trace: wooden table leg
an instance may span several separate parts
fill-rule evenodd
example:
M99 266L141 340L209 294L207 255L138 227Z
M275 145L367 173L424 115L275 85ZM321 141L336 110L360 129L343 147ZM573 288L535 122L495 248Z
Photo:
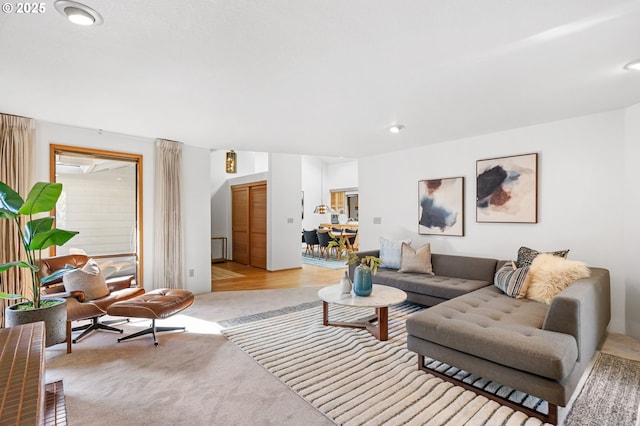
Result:
M328 317L328 303L325 301L323 301L323 325L326 326L329 324Z
M388 341L388 307L376 307L376 314L362 319L357 322L330 322L329 319L328 308L329 304L323 300L323 317L322 321L324 326L332 326L354 328L366 329L376 338L381 341ZM377 324L372 324L377 321Z
M388 341L388 307L380 307L376 309L376 314L378 318L378 340L383 341Z
M71 353L72 351L72 325L70 320L66 320L66 335L67 353Z

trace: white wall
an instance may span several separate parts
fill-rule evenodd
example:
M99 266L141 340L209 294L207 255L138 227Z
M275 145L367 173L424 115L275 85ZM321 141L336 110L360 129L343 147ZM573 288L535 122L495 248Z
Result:
M330 191L334 190L350 188L358 188L358 160L351 160L349 161L334 163L330 163L326 165L324 176L325 179L324 184L325 191L330 195Z
M320 181L323 175L323 163L321 159L317 157L307 156L301 156L301 190L304 191L304 218L302 221L302 228L307 230L316 229L320 223L325 223L330 221L330 214L320 214L314 213L315 208L323 201L327 205L330 203L329 192ZM323 195L323 189L327 190Z
M638 161L640 157L640 103L627 109L625 118L626 134L624 155L625 163L624 168L625 172L624 179L624 247L623 253L626 274L624 278L626 290L626 325L628 334L640 339L640 289L640 273L638 273L638 265L640 253L640 228L637 217L640 210L640 191L638 183Z
M52 123L36 121L36 180L49 181L49 147L50 143L139 154L143 156L143 230L144 234L143 247L144 264L143 269L143 281L146 289L153 289L153 254L154 240L153 236L154 176L154 140L86 129ZM204 210L202 197L208 205L208 189L204 195L195 190L185 190L183 201L187 218L185 222L185 247L189 247L189 252L206 253L208 266L210 264L209 253L209 234L198 231L203 226L199 221L202 216L206 216L204 224L205 232L210 219L208 210L196 213L197 220L189 220L189 206L196 206ZM205 157L192 164L184 162L185 182L191 183L209 174L210 168L208 151L196 148L186 148L186 156L190 162L196 157ZM210 291L210 269L203 264L204 256L196 256L194 261L187 264L187 268L194 268L198 274L192 279L187 278L187 289L196 293Z
M225 151L211 151L210 156L210 204L211 216L210 220L211 226L211 237L226 237L230 243L230 230L231 226L230 215L230 208L227 181L227 177L232 175L228 175L225 171ZM231 256L230 246L226 255L229 260ZM217 253L215 257L220 256Z
M268 249L267 258L268 270L281 270L301 267L301 231L302 227L301 212L301 155L270 154L270 179L268 183L268 237L267 245Z
M625 190L623 182L638 176L625 176L625 145L631 145L631 141L625 142L625 112L621 110L486 135L361 159L359 163L360 249L379 248L379 236L391 238L412 238L415 246L430 241L434 252L511 259L515 258L519 246L525 246L544 251L570 248L569 258L610 269L612 282L612 318L610 329L616 332L625 331L625 280L637 282L638 272L634 268L626 275L623 250L624 233L638 231L637 221L623 220L625 199L632 188ZM539 153L538 224L475 223L475 167L478 160L533 152ZM418 235L418 203L417 184L418 180L465 176L465 237ZM381 218L382 224L373 225L374 216ZM637 127L638 112L633 111ZM631 266L637 259L628 259ZM635 300L637 305L637 284Z
M183 158L183 190L182 194L183 206L184 246L186 281L186 288L196 294L211 292L211 255L210 251L211 219L211 206L209 201L210 189L209 182L206 178L210 170L210 163L209 150L183 144L182 154Z

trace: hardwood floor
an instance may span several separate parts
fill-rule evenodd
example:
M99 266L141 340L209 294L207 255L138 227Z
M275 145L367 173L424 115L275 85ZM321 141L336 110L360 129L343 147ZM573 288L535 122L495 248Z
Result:
M279 271L268 271L261 269L243 265L229 261L212 265L212 268L219 268L242 276L238 277L219 279L212 279L211 286L211 292L225 291L246 290L271 289L303 287L319 286L319 287L338 283L344 273L344 270L337 270L309 265L302 265L302 268Z

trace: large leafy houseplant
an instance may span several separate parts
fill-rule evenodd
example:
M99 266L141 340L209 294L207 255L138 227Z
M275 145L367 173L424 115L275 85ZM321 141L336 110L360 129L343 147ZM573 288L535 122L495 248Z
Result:
M12 300L27 299L29 303L21 304L27 309L37 309L41 307L41 286L60 277L74 268L70 267L65 268L45 277L39 277L41 255L42 251L52 246L62 246L79 232L59 229L55 228L53 215L34 219L34 215L53 210L62 191L62 184L58 183L38 182L33 186L25 200L15 191L3 182L0 182L0 218L14 221L18 230L20 242L26 254L26 259L13 261L0 266L0 273L14 267L29 268L32 279L32 299L30 300L23 295L0 292L0 299L8 299ZM28 217L26 225L22 228L20 222L20 217Z

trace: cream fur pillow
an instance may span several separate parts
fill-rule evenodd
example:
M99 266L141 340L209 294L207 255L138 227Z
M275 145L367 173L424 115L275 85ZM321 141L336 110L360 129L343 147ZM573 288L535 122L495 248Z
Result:
M531 264L529 272L520 295L526 292L526 298L544 303L549 304L553 298L565 288L578 279L590 276L590 270L583 262L568 260L564 258L545 253L536 256Z

